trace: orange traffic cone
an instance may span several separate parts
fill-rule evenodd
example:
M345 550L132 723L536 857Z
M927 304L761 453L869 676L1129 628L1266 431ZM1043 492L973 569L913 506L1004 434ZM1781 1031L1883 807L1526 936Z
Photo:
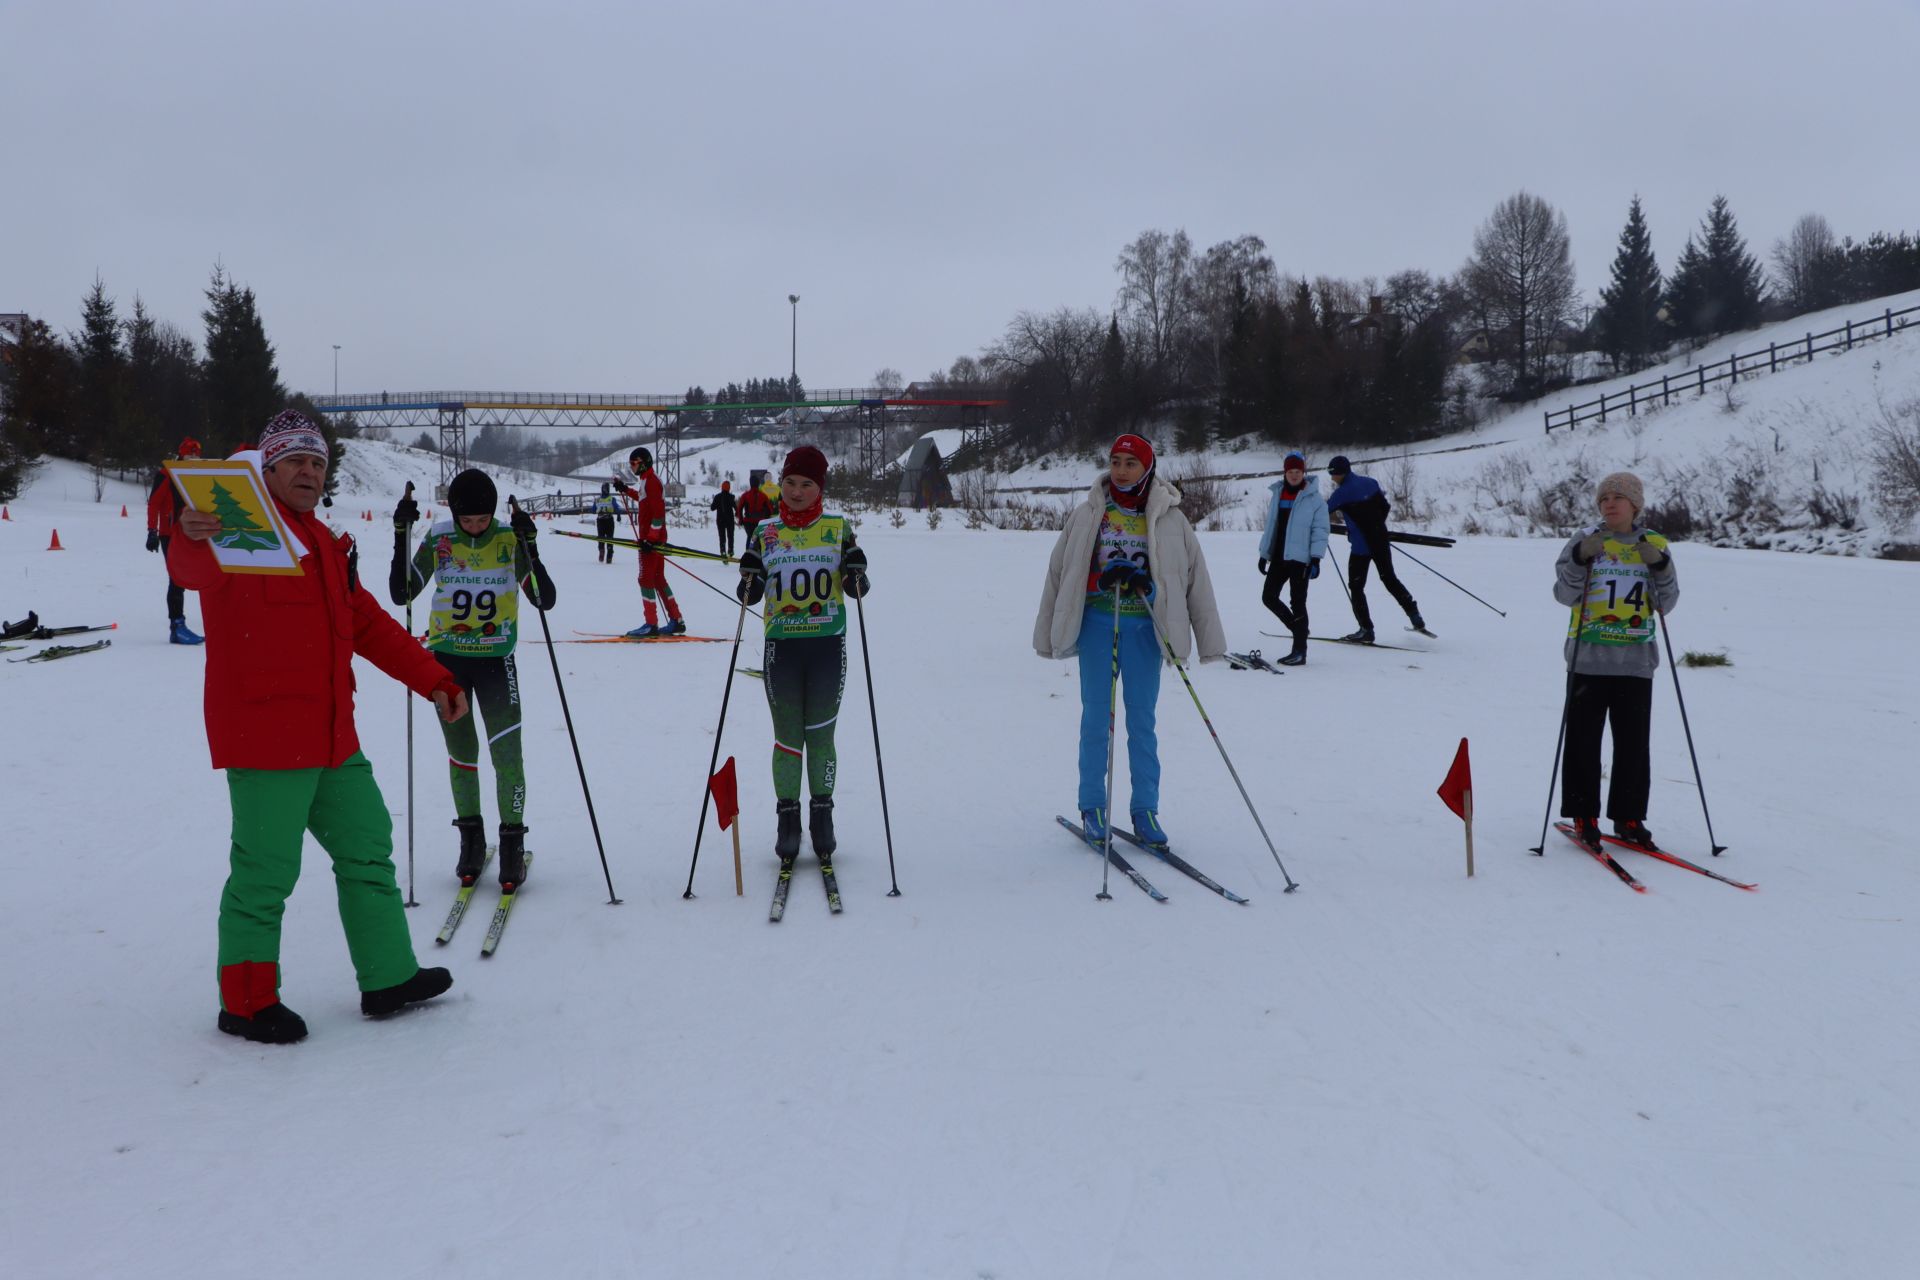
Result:
M53 551L64 550L59 539L57 529L52 532L51 542L48 550Z
M128 510L125 504L122 505L121 518L128 518Z
M10 521L11 519L9 510L4 507L0 507L0 520Z

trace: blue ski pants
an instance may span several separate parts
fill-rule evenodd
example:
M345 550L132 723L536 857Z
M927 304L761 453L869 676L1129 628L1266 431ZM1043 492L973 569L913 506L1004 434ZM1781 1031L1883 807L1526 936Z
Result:
M1159 810L1160 767L1155 726L1162 660L1152 618L1121 614L1119 652L1131 794L1129 810ZM1106 767L1113 628L1113 613L1088 606L1084 612L1078 644L1082 706L1080 728L1078 802L1080 809L1100 809L1106 806Z

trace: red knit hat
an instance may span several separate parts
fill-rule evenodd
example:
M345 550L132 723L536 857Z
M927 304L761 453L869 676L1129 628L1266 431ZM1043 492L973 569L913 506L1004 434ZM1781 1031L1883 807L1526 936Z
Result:
M198 441L190 437L182 439L177 447L176 456L183 459L200 457L202 450Z
M1154 451L1150 443L1140 436L1132 434L1123 434L1114 443L1108 454L1124 454L1134 457L1148 470L1153 469L1155 458Z
M828 461L820 450L810 445L801 445L790 451L783 465L782 478L791 475L798 475L809 479L824 489L828 470Z

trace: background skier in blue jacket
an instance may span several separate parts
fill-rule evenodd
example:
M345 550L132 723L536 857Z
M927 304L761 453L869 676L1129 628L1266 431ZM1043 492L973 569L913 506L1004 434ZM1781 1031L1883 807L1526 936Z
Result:
M1364 593L1370 564L1377 570L1379 580L1406 614L1413 629L1424 632L1426 628L1416 603L1395 572L1386 520L1392 506L1375 480L1353 472L1345 455L1332 458L1327 471L1337 487L1327 499L1327 511L1343 513L1349 545L1348 592L1358 629L1342 639L1372 644L1375 632Z

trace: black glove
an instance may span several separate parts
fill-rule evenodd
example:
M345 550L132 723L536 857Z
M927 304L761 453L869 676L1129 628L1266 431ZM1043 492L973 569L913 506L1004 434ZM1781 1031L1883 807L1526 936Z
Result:
M736 588L736 598L742 603L749 606L757 604L763 599L766 588L766 570L763 560L757 552L749 551L740 558L740 580Z
M156 530L151 529L147 531L145 543L145 548L149 553L159 551L159 536Z
M404 534L413 525L419 523L421 516L418 502L409 494L400 500L394 511L394 528Z
M513 509L510 521L511 529L531 556L537 556L536 545L538 534L534 520L527 512L516 505Z
M1585 567L1604 551L1606 539L1604 532L1596 531L1587 535L1576 544L1573 553L1574 562Z
M1130 559L1116 558L1108 563L1098 579L1100 590L1111 591L1117 587L1123 592L1135 594L1151 599L1153 592L1152 580L1143 568Z
M1314 579L1318 577L1320 572L1320 558L1316 558L1310 559L1307 576L1309 580Z
M842 554L840 566L842 593L856 600L864 598L870 591L870 581L867 574L867 559L863 550L850 544Z
M1667 563L1669 557L1665 551L1649 540L1647 533L1643 531L1638 540L1638 548L1642 562L1652 569L1656 569Z
M1259 559L1258 564L1260 573L1264 578L1269 572L1269 560L1263 557Z

